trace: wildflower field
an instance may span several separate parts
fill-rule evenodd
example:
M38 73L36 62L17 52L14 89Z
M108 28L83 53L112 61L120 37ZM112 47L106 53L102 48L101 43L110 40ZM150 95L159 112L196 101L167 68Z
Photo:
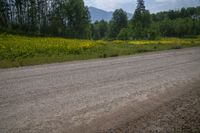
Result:
M100 58L114 57L124 55L129 55L139 53L154 51L166 50L173 49L178 49L187 47L200 46L200 36L193 38L182 39L176 38L162 38L158 40L147 40L125 41L121 41L117 40L113 41L107 41L99 40L101 41L85 40L69 39L50 37L32 37L15 35L7 34L0 34L0 68L17 67L21 66L43 64L48 63L68 61L89 59Z

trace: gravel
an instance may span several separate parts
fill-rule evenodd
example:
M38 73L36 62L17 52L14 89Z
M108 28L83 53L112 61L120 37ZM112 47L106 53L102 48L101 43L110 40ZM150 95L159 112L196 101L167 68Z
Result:
M183 132L199 132L200 88L200 47L177 50L172 50L161 52L155 52L131 56L83 61L79 61L27 67L4 69L0 69L0 132L5 133L38 133L99 132L168 132L180 131ZM179 118L184 117L184 119Z

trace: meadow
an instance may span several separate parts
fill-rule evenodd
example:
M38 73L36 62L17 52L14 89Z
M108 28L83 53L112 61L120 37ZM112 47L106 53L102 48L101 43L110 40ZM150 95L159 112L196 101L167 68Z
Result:
M98 40L100 41L86 40L70 39L51 37L32 37L15 35L7 34L0 34L0 68L4 68L24 66L42 64L67 61L82 60L100 58L115 57L125 55L129 55L146 52L166 50L173 49L177 49L189 47L200 46L200 36L193 38L186 38L182 39L178 38L161 38L157 40L144 40L122 41L118 40L112 41Z

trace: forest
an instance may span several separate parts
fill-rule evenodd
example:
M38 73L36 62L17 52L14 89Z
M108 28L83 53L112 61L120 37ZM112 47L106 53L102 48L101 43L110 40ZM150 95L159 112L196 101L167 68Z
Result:
M107 40L127 40L144 39L148 39L152 40L161 37L192 37L200 34L200 6L198 7L183 8L179 10L173 10L160 12L152 14L145 8L144 0L138 0L136 10L132 13L134 14L132 19L128 20L126 12L122 9L118 9L114 11L112 19L109 23L103 20L91 23L89 10L85 5L83 0L0 0L0 32L7 33L27 35L36 36L53 36L69 38L85 39L100 40L102 39Z

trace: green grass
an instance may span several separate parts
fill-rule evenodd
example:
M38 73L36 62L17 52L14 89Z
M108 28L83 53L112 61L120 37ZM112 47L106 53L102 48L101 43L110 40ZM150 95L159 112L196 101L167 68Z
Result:
M101 58L113 57L125 55L129 55L146 52L155 51L167 50L172 49L178 49L187 47L200 46L200 36L195 39L164 38L159 40L155 40L149 41L150 40L128 41L99 41L83 40L71 39L43 37L30 37L14 35L6 34L0 34L0 68L18 67L21 66L33 65L49 63L58 62L70 61L79 60L84 60L88 59Z

